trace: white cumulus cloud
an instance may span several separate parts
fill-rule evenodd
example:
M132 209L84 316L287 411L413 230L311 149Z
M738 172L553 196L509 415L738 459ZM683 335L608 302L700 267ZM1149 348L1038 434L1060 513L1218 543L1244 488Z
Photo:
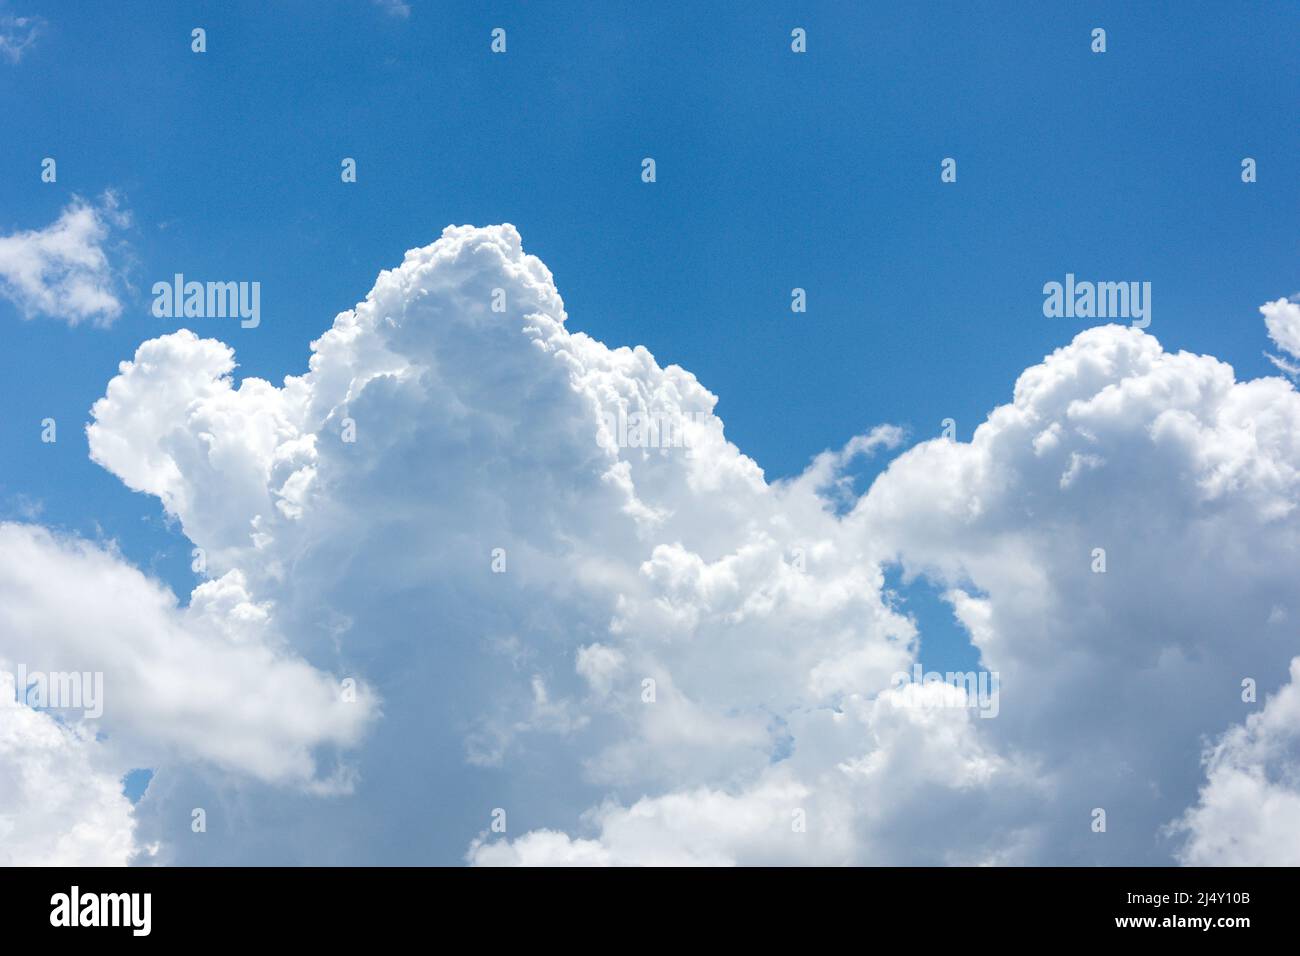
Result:
M0 786L0 821L11 862L59 862L83 865L122 864L138 851L131 808L122 795L122 776L132 768L197 764L265 783L325 795L348 791L354 780L343 755L358 743L377 714L377 702L365 682L358 682L355 701L344 700L340 679L312 667L287 649L274 630L267 608L250 602L238 571L198 586L188 608L179 608L173 595L107 550L80 539L60 537L38 526L2 523L0 531L0 761L10 769ZM31 681L38 675L83 675L84 697L70 710L66 701L42 700ZM14 694L15 674L29 678L24 694Z
M1263 708L1221 736L1205 755L1207 777L1198 801L1171 829L1187 838L1178 858L1187 865L1268 866L1294 866L1300 858L1300 656L1291 661L1289 682L1267 701Z
M75 197L54 222L42 229L18 231L0 238L0 293L16 306L25 319L43 316L62 320L73 326L85 321L101 326L108 326L121 314L120 279L109 260L106 247L112 231L129 223L129 215L120 208L118 199L110 191L96 205Z
M1261 306L1259 310L1265 317L1266 330L1270 339L1276 347L1286 354L1289 358L1273 355L1267 356L1279 369L1293 376L1300 374L1300 368L1291 360L1300 359L1300 302L1281 298Z
M1114 325L1089 330L1021 375L1010 402L995 409L967 443L931 440L902 453L857 501L843 472L853 458L897 448L903 432L883 426L815 459L801 476L775 482L727 439L712 396L690 372L572 330L550 273L510 227L449 227L436 243L412 251L314 343L307 373L276 383L237 377L233 350L184 330L142 344L93 408L90 453L131 488L154 495L208 557L227 608L264 609L289 651L309 661L347 659L384 702L384 716L355 750L357 789L349 799L308 804L262 777L217 784L184 767L136 812L142 840L165 839L167 820L214 787L248 811L239 843L193 841L171 849L175 862L453 862L500 863L1104 863L1169 861L1183 846L1167 827L1199 799L1202 737L1221 734L1245 717L1234 689L1247 673L1271 691L1285 681L1290 657L1276 624L1300 611L1294 574L1300 531L1300 395L1280 377L1241 382L1216 358L1165 351L1151 335ZM953 687L892 687L927 639L884 587L893 564L939 588L1002 688L998 716L984 720ZM674 425L686 442L621 441L631 416ZM497 807L511 820L505 835L487 829ZM350 727L334 724L325 739L346 746ZM1089 828L1096 807L1111 821L1105 835Z
M119 866L127 864L135 851L133 814L118 777L103 767L92 734L84 728L66 726L49 715L17 702L13 674L0 671L0 866Z

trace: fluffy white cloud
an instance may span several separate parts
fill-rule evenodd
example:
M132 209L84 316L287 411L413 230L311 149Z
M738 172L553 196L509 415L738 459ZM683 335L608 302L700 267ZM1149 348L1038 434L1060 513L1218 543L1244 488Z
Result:
M611 349L565 327L564 308L545 265L524 253L514 228L449 228L437 244L409 252L401 269L383 273L368 298L316 342L308 372L277 387L252 378L235 383L230 349L184 331L145 343L97 403L88 435L93 456L133 488L157 495L220 573L243 573L254 601L268 603L304 652L328 642L369 649L367 674L386 701L386 717L361 772L393 786L409 755L400 744L418 728L426 749L445 754L430 773L459 775L466 831L457 856L492 808L540 766L560 778L552 794L517 798L565 807L561 820L601 797L632 802L643 792L715 794L745 803L825 778L823 832L796 845L829 847L848 860L894 822L884 811L854 835L854 787L882 779L862 765L895 766L888 736L904 731L892 707L883 716L870 703L913 658L915 627L882 598L883 569L827 502L844 491L839 472L851 458L897 444L897 429L880 429L819 460L796 481L769 485L756 465L725 440L712 395L680 367L661 368L645 349ZM970 776L965 758L944 749L918 775L917 787L984 801L1002 778L1021 781L1014 762L975 746L984 775ZM519 775L483 806L473 769ZM984 855L987 833L947 841L944 853ZM668 425L624 444L627 421ZM953 735L972 733L967 710L952 708ZM775 789L767 777L775 761L791 782ZM419 806L408 806L399 825L418 828ZM492 554L504 550L505 573L492 573ZM501 289L507 312L492 311Z
M105 193L97 206L75 197L54 222L42 229L21 231L0 238L0 292L17 306L24 318L46 316L62 320L74 326L86 320L101 326L109 325L122 313L118 279L104 249L113 229L127 225L129 218L112 193Z
M1021 376L1012 402L995 410L968 443L928 441L901 455L856 504L843 472L854 457L897 446L901 432L883 427L819 457L798 478L774 483L725 438L712 395L687 371L571 331L549 271L504 227L447 229L439 242L413 251L313 345L309 371L280 385L236 376L232 350L184 331L146 342L109 385L88 431L92 456L131 487L157 496L247 608L264 608L295 652L312 661L346 657L384 700L384 718L356 754L360 783L353 799L304 805L276 789L177 771L139 811L145 839L167 840L165 821L215 787L246 811L238 843L190 841L172 851L177 862L446 862L468 856L474 863L1161 862L1178 849L1165 830L1197 797L1201 735L1219 734L1245 716L1234 689L1246 674L1277 687L1291 658L1276 628L1300 608L1296 566L1300 398L1282 378L1242 382L1214 358L1167 352L1145 332L1113 326L1089 330ZM1002 687L998 717L982 720L959 689L890 685L926 639L885 593L884 570L894 562L938 584ZM494 807L509 811L509 836L483 833ZM1108 810L1108 833L1091 833L1092 808Z
M1300 591L1292 570L1300 557L1300 395L1282 378L1236 382L1231 368L1211 357L1165 352L1154 338L1137 330L1108 326L1088 330L1020 377L1013 402L995 410L967 443L932 440L899 456L849 518L901 557L906 567L943 585L987 666L1001 673L1001 713L992 731L1001 743L1035 754L1053 788L1043 821L1050 861L1151 862L1170 850L1158 835L1194 796L1202 736L1220 733L1248 712L1238 696L1241 678L1254 675L1268 689L1283 681L1293 649L1278 621L1300 610ZM1108 812L1108 832L1092 834L1088 814L1098 806Z
M106 550L79 539L62 539L37 526L0 523L0 714L0 763L10 768L0 789L0 830L6 830L10 861L99 865L124 862L141 848L132 839L134 820L122 792L121 777L132 768L196 763L252 779L324 795L346 792L354 781L341 753L357 744L378 711L372 691L359 682L354 701L345 700L339 679L317 670L286 649L273 628L266 608L249 602L238 571L199 586L183 610L170 592ZM40 699L50 675L83 675L77 701ZM15 675L25 675L26 693L14 696Z
M287 651L271 627L266 607L250 603L239 571L197 587L187 608L179 609L172 594L113 554L79 539L61 540L38 526L0 523L0 658L13 674L20 664L28 671L103 674L104 701L97 725L112 737L111 746L141 765L177 754L266 780L330 790L347 781L321 777L316 755L317 748L355 746L377 709L372 693L361 683L355 702L344 701L340 680L322 673Z
M1187 865L1270 866L1293 866L1300 858L1300 656L1290 662L1290 681L1267 702L1263 709L1223 735L1206 753L1207 780L1198 801L1172 829L1187 839L1178 856Z
M1279 299L1261 306L1259 310L1264 316L1268 335L1274 345L1292 359L1300 359L1300 302L1283 299ZM1274 355L1266 356L1281 370L1293 376L1300 374L1300 369L1290 360Z
M746 785L683 787L624 806L611 798L582 816L582 829L595 833L595 839L576 838L550 830L533 831L513 840L493 840L484 832L472 844L466 858L475 865L842 865L868 862L879 865L978 865L1031 859L1033 836L1010 820L1026 819L1043 794L1032 764L1002 758L982 740L966 709L964 692L949 686L912 684L886 691L870 702L856 695L839 711L826 708L791 716L794 750L789 756L758 771Z
M93 739L84 728L63 725L52 716L18 703L12 674L0 671L0 866L118 866L127 864L134 850L134 821L118 777L98 766L99 759Z

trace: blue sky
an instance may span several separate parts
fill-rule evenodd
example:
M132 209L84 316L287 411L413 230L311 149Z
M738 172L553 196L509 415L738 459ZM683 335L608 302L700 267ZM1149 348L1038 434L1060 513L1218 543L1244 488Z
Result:
M660 364L686 367L716 396L728 438L775 479L799 475L813 456L883 422L905 427L908 445L935 437L950 417L962 442L1010 393L1018 375L1096 320L1044 318L1042 286L1071 272L1083 279L1151 282L1153 334L1165 349L1217 355L1243 380L1275 373L1259 305L1299 291L1300 138L1295 3L1005 3L410 3L406 16L373 2L72 3L0 0L0 15L40 16L40 35L17 63L0 58L0 235L46 227L72 199L114 191L133 220L111 243L126 285L123 314L106 330L34 318L0 298L6 347L0 384L0 518L23 518L109 542L188 601L191 544L158 504L89 459L83 426L108 382L141 342L185 326L236 348L240 377L302 374L314 340L412 248L432 243L448 224L515 224L527 250L552 269L570 326L611 346L645 344ZM151 314L150 286L179 272L192 279L260 281L262 322L255 330L225 319L158 319ZM971 666L975 655L928 584L906 593L927 637L927 664ZM860 462L859 493L895 453ZM44 417L59 421L57 445L38 441ZM492 28L507 29L507 55L489 52ZM790 52L791 28L807 29L808 53ZM57 158L58 182L41 182L40 160ZM807 290L807 313L790 312L791 288ZM342 158L356 158L358 182L340 182ZM939 181L944 157L957 159L957 183ZM1242 158L1258 161L1258 182L1241 182ZM192 28L207 30L207 53L190 51ZM1107 30L1107 52L1090 52L1092 28ZM656 159L657 182L640 181L644 156Z

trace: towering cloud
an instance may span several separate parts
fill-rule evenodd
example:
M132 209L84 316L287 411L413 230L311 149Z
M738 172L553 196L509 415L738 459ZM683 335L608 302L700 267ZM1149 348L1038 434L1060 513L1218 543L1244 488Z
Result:
M1289 679L1285 622L1300 611L1296 566L1300 399L1285 379L1240 382L1215 358L1169 353L1140 329L1092 328L1027 372L969 442L925 441L900 455L857 502L844 502L850 461L898 446L903 433L885 426L818 457L800 477L772 482L726 438L711 395L688 371L570 330L552 276L509 226L453 229L381 275L369 295L314 343L308 372L276 384L236 376L233 350L185 330L144 343L93 408L91 455L133 489L155 495L207 558L212 575L182 612L140 579L166 638L112 633L107 648L178 648L170 677L221 709L150 735L128 707L120 717L160 774L135 812L136 842L175 862L776 863L1161 862L1200 843L1197 800L1213 802L1223 766L1258 765L1264 724L1239 694L1245 676L1270 693ZM883 583L891 565L936 583L1002 687L998 717L980 720L957 688L897 684L926 639ZM176 839L176 824L195 806L211 806L215 840ZM1226 733L1237 743L1202 776L1202 737ZM357 704L340 705L324 691L346 674L363 688ZM195 738L209 719L229 728L221 744ZM86 559L54 541L37 542L79 569ZM142 681L138 713L166 708ZM667 423L683 442L640 440ZM1094 809L1106 810L1107 832L1093 833ZM247 680L257 703L230 699Z

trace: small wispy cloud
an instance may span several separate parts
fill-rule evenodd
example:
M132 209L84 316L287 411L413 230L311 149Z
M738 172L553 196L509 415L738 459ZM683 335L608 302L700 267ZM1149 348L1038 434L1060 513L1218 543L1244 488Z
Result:
M391 16L404 19L409 17L411 12L411 6L403 0L373 0L373 3Z
M42 18L34 16L22 16L0 15L0 56L12 63L18 63L44 29L46 23Z

